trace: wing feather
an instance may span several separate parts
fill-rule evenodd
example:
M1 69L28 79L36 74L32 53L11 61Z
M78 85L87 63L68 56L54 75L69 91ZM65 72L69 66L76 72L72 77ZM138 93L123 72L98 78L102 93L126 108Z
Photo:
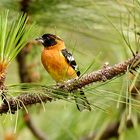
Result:
M66 50L67 49L62 49L61 51L66 60L75 71L76 71L78 77L79 75L80 77L80 72L77 65L75 60L71 53Z

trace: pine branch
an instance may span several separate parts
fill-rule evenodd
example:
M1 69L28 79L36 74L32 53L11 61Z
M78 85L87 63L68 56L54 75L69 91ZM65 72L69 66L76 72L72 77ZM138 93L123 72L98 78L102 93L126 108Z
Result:
M47 95L41 94L21 94L23 95L19 95L18 97L7 99L7 103L3 102L0 107L0 114L6 113L9 112L13 114L15 114L16 111L22 108L24 108L31 105L44 102L45 104L47 101L51 101L53 99L47 96L49 95L45 94Z
M38 140L47 140L46 135L44 135L44 133L37 128L39 127L36 127L32 121L32 120L29 114L28 113L24 113L24 120L26 124L31 131Z
M74 79L67 82L62 85L60 85L60 88L62 88L68 91L73 91L84 87L92 83L99 82L104 82L111 79L119 76L124 74L128 71L132 72L133 71L134 71L139 67L140 63L140 54L136 54L135 57L134 57L123 62L115 65L113 66L106 66L104 67L100 70L91 72L91 73L83 75L83 76L78 79Z
M50 93L55 93L56 95L56 90L58 93L60 89L62 91L65 92L74 92L74 91L79 89L85 87L85 86L95 82L104 82L111 79L119 76L124 74L128 71L136 70L139 67L140 63L140 54L136 54L136 56L121 63L117 64L113 66L107 66L97 71L89 73L84 75L78 79L73 79L69 81L68 81L63 84L52 86L51 90L46 88L44 94L34 94L28 93L20 95L14 98L15 99L11 98L8 101L7 99L7 103L2 103L0 107L0 114L6 113L9 112L10 109L12 114L13 112L13 114L18 110L25 107L35 104L43 102L45 103L48 101L52 101L53 99L54 98L47 95Z
M100 140L106 140L114 137L117 138L119 137L119 133L118 130L120 125L120 121L116 122L113 122L108 124L106 128L103 132L101 136L100 135ZM87 136L80 139L81 140L93 140L97 138L95 137L99 134L97 132L93 132L93 133ZM128 120L124 123L126 123L126 127L128 128L132 128L133 126L132 120ZM138 120L138 123L140 123L140 120Z

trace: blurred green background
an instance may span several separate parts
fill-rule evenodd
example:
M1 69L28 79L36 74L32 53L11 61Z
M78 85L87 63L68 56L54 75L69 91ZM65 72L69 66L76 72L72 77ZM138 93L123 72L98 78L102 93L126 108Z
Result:
M24 10L29 13L30 23L35 23L32 39L46 33L50 33L55 34L64 39L67 49L72 52L82 73L86 73L100 69L108 62L110 66L120 62L132 56L131 52L128 46L130 45L134 52L138 51L139 45L139 39L140 5L139 0L62 0L0 0L0 12L6 9L9 9L11 18L16 14L21 11L21 7L25 4ZM45 112L42 105L35 105L28 108L28 110L31 115L32 120L36 127L40 129L45 134L49 140L91 140L94 138L86 138L90 135L96 134L95 139L100 139L104 131L105 130L110 127L109 123L119 123L119 129L115 132L118 133L117 137L110 137L110 139L115 140L115 139L126 140L140 139L140 135L139 131L140 127L139 123L139 101L135 99L131 99L132 97L128 95L128 87L131 82L128 73L117 78L104 83L95 83L89 86L84 89L87 97L92 105L93 110L90 112L79 112L76 107L74 102L70 102L63 100L58 100L45 104ZM26 125L23 121L23 111L19 111L14 115L2 115L0 118L1 123L0 128L0 139L6 139L5 136L12 133L13 133L16 128L16 135L18 140L26 139L29 140L34 140L36 139L26 126ZM35 63L34 71L38 73L41 80L37 82L48 85L55 84L55 83L43 68L40 58L42 47L33 45L31 50L26 59L29 64ZM20 83L18 72L18 68L16 60L8 68L6 83L8 85ZM133 127L127 128L126 123L128 118L132 120ZM128 97L132 101L127 104L126 105Z

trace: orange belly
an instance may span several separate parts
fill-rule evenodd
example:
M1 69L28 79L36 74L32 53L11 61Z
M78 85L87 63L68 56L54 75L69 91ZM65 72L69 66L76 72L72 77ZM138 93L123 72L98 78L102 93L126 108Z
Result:
M67 62L65 58L61 52L62 51L57 50L53 50L49 49L51 50L44 49L41 56L41 60L44 67L55 81L58 82L63 82L73 78L76 78L77 76L76 72L75 71Z

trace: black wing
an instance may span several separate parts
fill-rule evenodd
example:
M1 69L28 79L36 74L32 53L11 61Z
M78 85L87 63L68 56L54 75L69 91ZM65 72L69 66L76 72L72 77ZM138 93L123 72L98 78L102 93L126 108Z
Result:
M66 60L75 71L76 71L78 77L79 75L80 77L80 70L79 72L78 67L74 58L71 53L70 53L65 49L61 50L61 51Z

